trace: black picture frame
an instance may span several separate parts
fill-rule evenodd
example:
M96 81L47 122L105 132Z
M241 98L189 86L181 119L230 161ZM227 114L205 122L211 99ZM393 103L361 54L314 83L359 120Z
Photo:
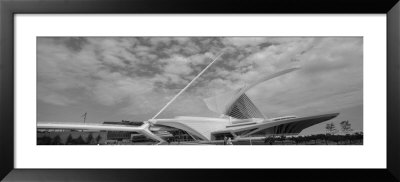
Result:
M399 148L400 140L399 109L399 79L400 75L399 68L400 41L399 32L400 3L396 0L381 1L375 0L306 0L302 1L284 0L249 0L245 1L233 0L221 0L217 1L207 0L170 0L166 1L160 0L83 0L79 1L73 0L0 0L0 37L1 41L0 56L0 97L0 179L7 181L136 181L164 181L168 180L175 181L198 181L235 180L253 179L258 180L301 181L359 181L363 180L380 181L400 181L400 152ZM14 14L29 14L33 13L61 13L78 14L95 13L99 14L108 13L198 13L202 14L217 13L254 13L258 14L271 13L351 13L378 13L387 15L387 169L229 169L103 169L99 170L89 169L14 169L14 51Z

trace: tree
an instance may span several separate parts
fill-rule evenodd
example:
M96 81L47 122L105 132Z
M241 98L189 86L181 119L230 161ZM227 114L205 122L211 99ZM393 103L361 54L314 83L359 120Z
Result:
M61 139L62 138L58 135L54 137L52 143L52 145L62 145Z
M99 145L99 143L101 139L100 133L96 138L97 145L98 143Z
M73 144L73 139L71 134L70 134L67 139L65 143L66 144L68 145Z
M337 144L339 144L339 143L341 140L340 136L336 135L333 135L329 138L331 138L331 140Z
M361 143L362 143L363 137L363 133L361 132L357 132L356 134L355 132L353 139L356 140L357 140Z
M50 145L51 143L51 138L48 136L44 136L40 138L36 138L38 139L37 142L38 145Z
M80 145L85 144L85 141L83 139L81 135L75 140L75 144Z
M296 137L292 137L293 142L294 141L296 145L300 144L303 140L303 136L294 136Z
M347 121L344 121L340 122L341 129L343 133L348 133L354 130L351 129L351 123L350 125L349 121L345 120Z
M298 137L294 137L293 140L295 141L296 145L297 145L303 141L303 137L301 136L296 136Z
M327 137L328 139L327 135L323 134L319 134L315 135L316 140L319 140L324 141L327 146L328 144L328 142Z
M90 133L87 139L87 142L85 143L89 144L93 144L94 142L94 140L93 142L94 138L92 134L93 133Z
M327 123L325 128L327 132L327 134L333 134L337 132L336 127L334 123Z

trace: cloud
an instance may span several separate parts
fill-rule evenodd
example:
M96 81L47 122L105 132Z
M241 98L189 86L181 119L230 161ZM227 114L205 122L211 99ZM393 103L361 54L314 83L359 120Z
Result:
M46 88L45 87L41 87L41 85L39 85L38 90L38 98L39 98L43 101L48 103L60 106L64 106L76 103L77 102L75 99L71 99L66 96L63 95L55 92L50 91Z
M225 45L232 45L238 47L248 47L252 46L253 47L261 44L267 42L268 38L264 37L229 37L227 38L223 38L222 43Z
M339 108L344 108L362 104L362 97L363 93L362 86L362 80L363 76L362 67L362 45L359 38L338 39L324 38L315 47L298 57L300 60L297 66L301 66L301 69L292 74L284 76L277 80L273 80L266 84L260 85L259 89L252 91L256 101L260 99L262 110L267 111L274 116L285 114L285 112L303 115L311 114L317 112L327 112L335 110ZM260 93L265 93L262 97Z
M177 75L187 75L191 73L192 71L192 69L189 64L189 60L183 56L179 55L172 55L172 56L166 59L161 59L160 62L165 63L166 63L164 70L166 73Z
M219 54L223 52L223 56L192 85L162 116L169 117L186 114L196 116L214 116L202 102L203 98L241 87L262 75L269 74L291 67L302 67L298 71L279 77L257 86L247 93L261 111L268 115L276 116L292 114L304 114L334 110L338 108L362 104L362 67L363 61L362 38L358 37L222 37L145 37L141 38L129 37L81 37L65 38L39 37L37 51L38 71L38 99L45 104L62 106L67 109L76 106L99 108L96 105L101 105L122 115L137 118L148 118L155 114L181 89L201 71ZM39 105L38 109L45 108Z
M169 46L171 44L172 38L166 37L154 37L156 38L151 38L149 41L152 46Z

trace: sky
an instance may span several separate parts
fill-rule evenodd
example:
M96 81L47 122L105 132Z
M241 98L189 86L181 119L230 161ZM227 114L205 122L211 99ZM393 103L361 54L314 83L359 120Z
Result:
M210 111L202 99L240 88L263 75L270 74L293 67L300 67L300 69L260 84L250 90L246 93L263 114L270 118L288 115L305 116L340 112L340 116L328 122L338 123L348 119L354 130L362 130L363 122L363 37L37 37L37 117L39 122L83 122L82 115L87 112L87 123L128 120L143 121L151 118L173 97L183 88L219 54L224 53L199 79L162 113L156 118L172 118L176 116L192 116L219 117L218 113ZM304 130L302 133L317 133L325 132L324 127L327 121Z

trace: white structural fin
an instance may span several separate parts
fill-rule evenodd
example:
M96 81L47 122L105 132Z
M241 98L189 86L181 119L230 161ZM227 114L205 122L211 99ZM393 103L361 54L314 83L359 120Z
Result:
M155 118L164 111L173 101L177 98L199 77L216 61L223 53L223 52L218 55L218 56L214 58L212 62L206 67L195 77L176 95L160 110L157 114L150 119L151 120L157 119Z
M239 119L258 118L266 118L259 110L245 93L244 93L231 105L225 113L225 115L233 117Z
M253 103L247 96L245 93L250 89L255 86L261 83L274 78L299 69L300 68L296 67L287 69L268 75L266 75L243 87L236 90L204 99L204 101L209 109L214 112L225 115L240 119L255 118L266 118Z

